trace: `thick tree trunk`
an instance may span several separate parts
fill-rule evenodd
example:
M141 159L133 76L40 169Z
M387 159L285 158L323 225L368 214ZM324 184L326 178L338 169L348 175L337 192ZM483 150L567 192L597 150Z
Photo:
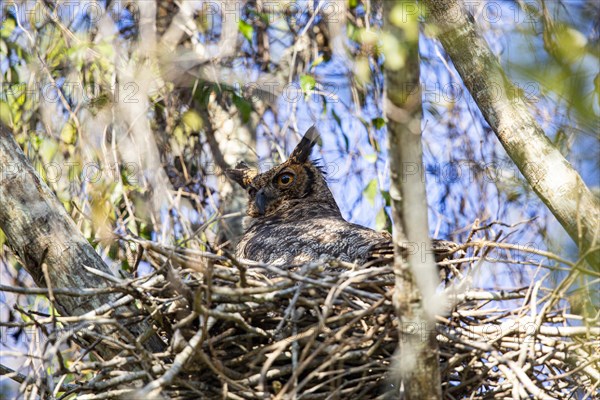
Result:
M551 143L533 117L527 110L523 100L505 75L499 63L490 50L484 38L478 33L473 19L459 0L445 0L441 1L425 0L429 14L428 19L437 26L439 38L485 118L507 152L536 193L551 211L578 246L581 254L596 268L600 268L600 249L598 245L598 237L600 233L600 205L573 167Z
M421 92L419 87L418 14L415 1L384 1L385 23L384 49L387 49L385 74L387 90L386 115L388 119L388 133L391 180L390 192L393 212L395 257L394 266L396 282L393 300L399 322L400 336L398 353L392 372L404 383L404 395L406 399L441 399L441 388L439 366L439 354L435 334L434 312L435 290L438 279L432 254L427 254L431 247L429 238L427 205L422 164L421 123ZM392 58L403 54L401 47L406 49L404 63L395 63ZM407 261L401 255L401 248L411 248Z
M10 246L39 287L66 288L99 288L108 286L106 280L86 270L84 266L90 267L110 275L111 271L81 233L56 197L35 171L18 145L9 129L0 124L0 228L4 233ZM61 315L70 316L78 316L94 310L117 298L116 294L80 297L56 295L56 306ZM164 345L154 334L146 344L147 348L157 351L163 349ZM150 328L146 325L141 323L130 328L131 332L137 337ZM113 353L101 345L96 348L105 358ZM43 270L44 263L47 269L50 282L46 281Z

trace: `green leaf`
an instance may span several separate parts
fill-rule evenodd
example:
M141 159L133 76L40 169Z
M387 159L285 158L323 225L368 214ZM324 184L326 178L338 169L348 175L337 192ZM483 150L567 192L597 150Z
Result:
M197 112L193 110L188 110L183 114L182 119L183 123L193 131L191 132L197 132L201 130L203 126L203 122L201 118Z
M4 123L5 125L10 126L11 124L11 110L9 105L5 102L0 100L0 122Z
M317 66L323 62L324 61L324 57L321 55L312 62L310 68L313 68Z
M385 125L385 120L386 119L380 117L372 119L372 123L373 125L376 129L380 129L384 127Z
M248 41L252 42L253 34L254 34L254 30L253 26L243 20L240 19L238 23L238 28L239 30L242 34Z
M371 163L375 163L377 161L378 157L379 156L375 153L371 153L373 154L368 154L364 156L364 158L367 162Z
M386 212L384 207L382 207L376 216L375 223L375 229L381 231L381 230L385 230L387 229L389 225L388 224L389 218L387 213Z
M12 33L16 26L15 20L11 18L7 18L2 24L1 28L0 29L0 37L8 38Z
M300 85L302 90L304 94L306 94L314 89L316 84L316 81L312 76L308 75L303 75L301 76L300 77Z
M363 193L364 197L368 200L371 205L375 205L375 199L378 193L378 184L377 179L373 178L367 185L363 191Z
M382 197L383 197L385 201L385 205L387 206L391 206L391 197L389 191L381 191Z
M121 269L128 272L131 272L132 268L127 259L128 258L124 258L121 262Z
M246 123L249 121L251 112L252 112L252 104L247 100L242 97L235 95L233 97L233 102L234 104L240 112L241 117L243 122Z
M341 119L336 112L335 109L332 108L332 115L336 122L340 128L342 127L341 120Z
M41 158L44 163L48 163L53 160L54 157L57 153L59 149L59 145L54 140L48 139L44 139L46 140L42 140L38 151Z
M76 130L75 125L69 122L64 125L62 130L60 134L61 139L64 143L71 144L75 142L76 136Z

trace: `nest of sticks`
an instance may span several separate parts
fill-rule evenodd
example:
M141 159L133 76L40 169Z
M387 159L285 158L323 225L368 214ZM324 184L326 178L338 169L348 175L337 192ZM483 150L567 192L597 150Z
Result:
M36 327L48 337L29 350L38 357L25 374L6 370L2 373L20 382L21 395L60 398L96 399L113 398L165 398L178 399L221 398L240 399L289 398L308 399L397 397L404 390L391 379L400 335L392 301L394 278L390 264L362 268L337 262L309 264L290 270L267 265L243 264L230 257L190 249L171 247L139 239L128 239L144 249L144 257L156 270L143 278L121 280L111 283L120 293L119 304L138 303L139 315L120 313L118 307L108 307L93 317L49 317L20 309L21 321L11 321L11 328ZM598 314L586 317L572 313L564 300L565 291L583 274L595 273L545 252L519 249L537 257L535 261L500 259L503 252L520 246L480 241L463 245L471 256L443 262L455 275L448 291L448 313L438 317L436 328L439 347L444 399L524 398L595 398L600 384L600 364ZM476 289L464 283L483 260L494 263L492 256L482 250L493 248L505 267L524 268L527 263L539 272L531 286L490 290ZM168 348L156 354L144 349L142 337L120 334L125 326L141 319L151 320ZM94 346L109 341L117 355L105 360L94 353ZM564 270L554 287L544 287L543 274ZM115 334L109 337L97 334L99 326L112 328ZM21 294L44 293L43 289L12 289ZM92 345L83 345L80 339L97 332ZM400 353L396 362L404 362Z

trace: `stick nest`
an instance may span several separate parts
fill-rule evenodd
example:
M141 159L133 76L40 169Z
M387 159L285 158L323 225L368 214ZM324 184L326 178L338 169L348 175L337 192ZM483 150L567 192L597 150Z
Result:
M594 398L598 393L600 370L598 313L585 316L572 312L564 297L567 290L585 274L596 274L547 253L531 251L537 258L535 262L493 259L480 251L485 248L504 250L512 246L489 242L466 243L463 247L476 256L443 262L455 275L446 292L447 311L430 327L401 326L393 308L394 275L391 265L353 266L337 262L317 263L284 270L268 265L244 264L225 256L134 239L155 271L142 278L112 282L116 300L98 313L84 317L48 317L20 309L22 320L12 323L11 327L38 327L48 336L35 350L40 359L33 363L27 374L3 371L19 383L21 394L86 399L121 398L152 398L190 399L207 398L254 399L258 398L343 399L397 398L404 391L399 376L411 367L410 346L403 346L405 353L397 353L399 341L426 340L428 331L434 328L439 346L444 399L524 398ZM484 259L489 263L520 271L529 263L539 277L528 286L490 290L470 287L469 281ZM149 335L129 336L124 328L143 319L150 320L167 347L161 352L151 352L143 346ZM105 360L94 352L99 344L114 348L114 357ZM118 305L137 303L139 314L120 313ZM561 277L550 289L542 285L546 273ZM453 267L463 265L462 273Z

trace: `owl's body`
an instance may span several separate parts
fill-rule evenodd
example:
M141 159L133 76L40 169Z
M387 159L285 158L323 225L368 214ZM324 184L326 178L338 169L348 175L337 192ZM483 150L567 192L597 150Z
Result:
M235 169L226 170L227 175L248 191L248 215L244 224L244 233L236 248L237 257L260 262L281 265L296 265L318 260L334 258L344 261L362 264L370 258L374 250L384 248L389 255L392 248L391 236L344 220L320 168L309 160L310 153L318 138L318 134L314 126L304 136L287 161L261 174L242 163L238 164Z
M355 224L350 223L344 220L337 210L332 210L319 204L300 204L285 216L277 216L262 218L247 218L245 226L245 232L237 247L237 256L243 258L261 262L283 265L300 264L327 258L334 258L344 261L362 264L366 261L374 245L387 245L390 241L389 236Z

